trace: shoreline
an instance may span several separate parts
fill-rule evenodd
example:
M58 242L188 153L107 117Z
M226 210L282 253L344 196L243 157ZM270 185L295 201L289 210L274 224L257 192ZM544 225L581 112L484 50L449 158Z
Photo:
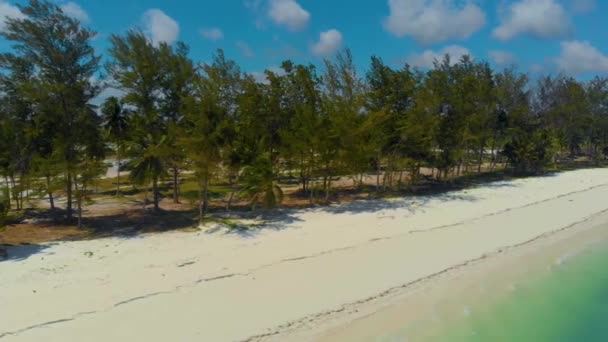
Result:
M311 324L321 326L322 318L336 311L338 317L349 312L349 303L366 303L384 293L388 299L391 289L400 288L461 264L468 264L506 247L551 239L550 233L578 224L589 227L589 218L608 209L605 199L608 194L608 169L593 169L563 173L550 177L504 181L442 195L357 203L327 208L286 212L282 221L268 222L264 229L236 233L218 225L197 233L182 232L49 244L23 258L0 263L0 281L4 286L0 299L0 316L5 317L0 334L0 341L65 340L66 336L94 341L146 338L151 341L201 339L219 341L250 340L272 340L276 333Z
M352 303L345 304L341 309L319 314L311 319L307 318L291 323L289 328L281 330L262 336L257 336L245 341L268 341L295 340L334 341L338 340L365 341L379 336L383 329L394 330L404 325L420 324L421 317L427 320L436 320L436 312L429 308L437 306L437 302L446 301L462 300L461 295L472 297L469 287L474 288L481 282L496 282L495 278L520 279L541 277L545 267L553 261L558 266L569 259L576 256L590 246L608 242L608 209L577 223L551 232L545 233L524 243L505 247L477 258L473 259L404 285L389 289L375 297ZM506 296L505 292L489 295L495 297ZM522 263L526 263L525 267L516 270ZM426 321L427 328L434 329ZM485 284L483 292L488 291ZM405 324L408 319L413 322ZM468 310L464 315L469 315Z

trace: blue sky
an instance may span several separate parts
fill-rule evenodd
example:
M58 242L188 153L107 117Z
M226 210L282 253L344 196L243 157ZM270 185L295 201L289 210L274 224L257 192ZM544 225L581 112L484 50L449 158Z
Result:
M257 74L268 68L276 68L284 58L299 62L320 64L323 57L329 57L342 47L350 47L360 70L365 71L371 55L378 55L395 68L407 62L418 67L428 67L434 58L446 52L458 57L467 52L475 58L487 60L499 67L514 64L533 74L562 71L580 78L586 78L593 74L608 75L608 24L604 23L608 13L608 0L418 0L227 0L221 1L199 0L56 0L67 12L100 33L94 45L102 54L106 50L110 34L123 33L130 28L140 27L155 41L185 41L191 48L192 59L207 62L215 49L222 48L230 58L237 60L245 71ZM0 18L15 14L15 4L23 1L0 0ZM0 50L5 51L9 48L8 42L0 42Z

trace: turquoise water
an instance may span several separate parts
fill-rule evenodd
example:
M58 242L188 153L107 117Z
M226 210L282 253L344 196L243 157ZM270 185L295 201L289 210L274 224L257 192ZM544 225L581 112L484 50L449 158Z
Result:
M608 243L597 243L575 256L549 266L549 271L537 278L518 283L510 294L485 305L471 307L465 318L460 319L432 340L473 342L482 341L532 341L536 342L551 341L608 341Z

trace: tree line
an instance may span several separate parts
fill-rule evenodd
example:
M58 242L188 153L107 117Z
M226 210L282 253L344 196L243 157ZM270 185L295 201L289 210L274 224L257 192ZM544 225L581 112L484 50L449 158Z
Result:
M0 195L0 209L21 209L31 180L41 185L52 209L58 190L65 194L67 219L78 213L89 196L93 180L106 172L104 160L109 153L126 163L131 183L151 188L153 207L159 209L161 183L170 178L175 202L180 201L179 178L182 171L192 171L199 187L199 208L201 220L208 210L210 180L220 178L237 185L239 195L248 197L253 207L260 204L270 208L280 204L283 194L278 181L288 176L298 181L302 193L311 199L330 199L333 184L341 177L350 176L356 186L363 186L364 175L375 175L375 191L379 193L421 180L423 169L432 170L432 177L442 180L465 173L508 166L514 173L540 172L559 157L585 155L597 161L608 153L608 78L598 77L584 82L562 75L542 77L535 82L514 67L498 70L467 55L456 61L446 55L429 70L389 66L379 57L373 56L365 74L360 75L349 50L340 51L334 58L324 60L322 67L283 61L280 71L266 71L263 82L244 72L219 49L208 64L195 63L190 57L187 44L152 43L140 29L112 36L105 66L91 44L97 34L66 14L53 2L33 0L21 8L24 18L7 18L2 37L12 43L12 51L0 54L0 170L6 186ZM98 107L91 104L106 86L119 89L124 96L108 98ZM108 75L104 80L96 80L99 71Z

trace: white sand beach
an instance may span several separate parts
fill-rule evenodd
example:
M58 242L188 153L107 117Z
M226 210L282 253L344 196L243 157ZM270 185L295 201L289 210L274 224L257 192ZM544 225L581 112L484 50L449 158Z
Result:
M322 208L283 212L275 219L247 232L234 233L223 227L209 227L199 232L179 232L9 248L11 259L0 263L0 341L229 341L252 340L313 340L321 337L320 326L329 328L357 317L358 307L393 295L422 279L432 279L438 275L506 250L511 250L573 227L598 224L598 220L608 220L608 169L587 169L534 178L497 182L471 189L432 196L359 202Z

